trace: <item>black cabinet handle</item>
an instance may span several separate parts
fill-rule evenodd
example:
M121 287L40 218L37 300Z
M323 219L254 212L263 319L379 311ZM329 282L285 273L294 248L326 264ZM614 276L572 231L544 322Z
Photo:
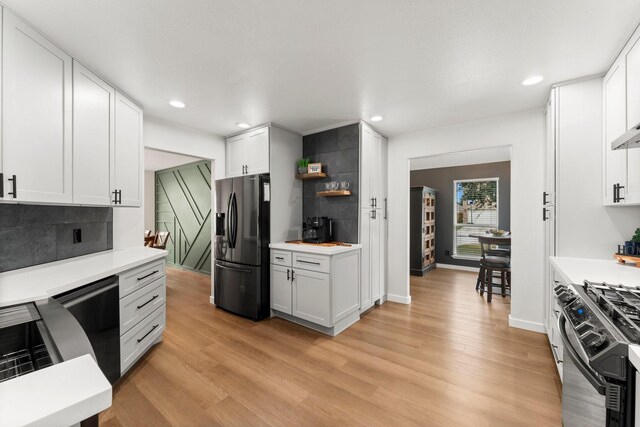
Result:
M275 258L279 260L284 261L284 259L285 258L281 257L276 256Z
M12 182L12 187L13 191L12 192L8 192L9 195L13 196L14 199L17 198L17 180L16 175L12 175L12 178L10 178L7 180Z
M290 278L290 269L287 269L287 279L289 282Z
M118 204L122 205L122 190L120 190L122 189L118 190Z
M387 205L388 203L387 198L384 198L384 215L383 219L385 219L386 220L388 216L387 209L388 209Z
M320 266L321 264L318 262L314 262L302 260L297 260L297 262L309 264Z
M547 216L547 208L542 208L542 217L543 221L547 221L549 218Z
M159 270L154 270L154 271L142 277L136 279L139 281L149 277L159 272Z
M292 268L291 273L291 281L295 280L294 279L294 271Z
M157 324L153 326L151 330L147 332L144 336L139 339L137 339L137 343L140 343L142 341L150 334L160 325L158 324Z
M557 363L557 364L561 364L564 362L562 360L558 360Z
M619 184L618 184L617 201L625 200L625 198L620 196L620 190L625 188L626 187Z
M543 205L547 205L548 203L547 198L549 194L550 193L544 192L543 193Z
M0 173L0 198L3 198L4 196L4 180L3 173Z
M111 202L114 204L118 204L118 190L114 190L112 193L114 196L114 200Z
M151 299L146 302L142 304L137 306L137 309L140 309L153 301L160 296L158 295L154 295Z
M559 346L553 345L552 344L552 348L557 349L558 347Z

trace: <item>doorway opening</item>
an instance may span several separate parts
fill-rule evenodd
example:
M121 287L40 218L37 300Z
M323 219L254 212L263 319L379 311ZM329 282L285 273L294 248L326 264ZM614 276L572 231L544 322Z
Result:
M506 271L510 269L510 245L507 240L486 246L484 253L480 243L497 235L509 236L510 227L511 173L511 146L505 146L486 149L451 153L410 159L410 232L410 291L420 293L420 287L437 283L443 284L443 291L454 292L457 298L476 297L483 290L485 304L489 298L487 292L492 291L492 301L510 305L510 285ZM500 254L505 258L502 270L491 271L498 277L492 280L488 278L481 262L490 250L504 250ZM505 317L509 316L510 308L506 306Z
M211 226L213 177L211 160L190 156L145 148L144 152L145 162L144 186L145 190L144 216L145 234L145 240L148 245L156 245L168 251L166 261L168 266L189 270L210 276L212 261L211 246L212 224Z

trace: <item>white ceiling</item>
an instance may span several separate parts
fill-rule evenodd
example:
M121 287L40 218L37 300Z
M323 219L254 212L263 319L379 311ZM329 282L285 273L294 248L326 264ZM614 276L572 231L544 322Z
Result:
M183 155L164 152L145 148L144 151L144 169L148 171L156 171L179 166L185 164L187 164L202 160L198 158Z
M410 160L410 170L418 170L438 168L460 166L489 163L505 161L510 161L511 157L511 148L507 146L503 147L499 147L486 149L475 150L423 157Z
M640 20L640 0L324 0L196 0L182 1L160 0L2 0L67 51L142 104L147 114L225 136L238 130L235 123L243 121L254 125L271 121L302 133L379 114L386 118L375 126L389 136L401 133L543 106L551 83L603 72ZM532 74L543 74L546 80L536 87L522 87L519 81ZM167 102L175 97L188 104L185 110L172 109Z

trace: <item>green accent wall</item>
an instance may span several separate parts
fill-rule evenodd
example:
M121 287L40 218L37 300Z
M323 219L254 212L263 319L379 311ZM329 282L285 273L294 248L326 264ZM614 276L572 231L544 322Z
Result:
M155 218L157 230L170 232L170 238L166 248L170 254L166 259L169 264L208 274L211 274L211 161L201 161L155 172L156 205Z

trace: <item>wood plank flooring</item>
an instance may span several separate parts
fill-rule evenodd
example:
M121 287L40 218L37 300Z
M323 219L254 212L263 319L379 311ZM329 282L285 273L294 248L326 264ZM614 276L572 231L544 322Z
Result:
M280 319L271 319L255 323L216 309L209 304L210 278L190 272L167 268L167 326L162 343L157 346L115 386L113 407L99 415L103 426L194 426L217 425L246 426L282 425L293 426L331 425L410 426L561 426L561 404L556 370L545 335L508 327L509 299L496 296L490 305L474 291L476 274L437 268L422 278L411 278L412 305L387 303L370 311L360 321L337 337L331 338Z

